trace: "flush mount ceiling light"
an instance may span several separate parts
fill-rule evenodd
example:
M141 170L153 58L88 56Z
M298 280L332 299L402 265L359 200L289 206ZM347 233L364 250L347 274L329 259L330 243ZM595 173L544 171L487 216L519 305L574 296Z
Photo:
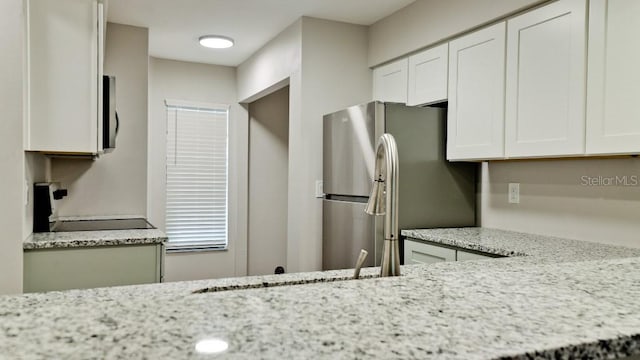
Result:
M199 38L199 43L203 46L209 48L214 48L219 49L233 47L234 43L233 39L224 36L212 35L206 35Z

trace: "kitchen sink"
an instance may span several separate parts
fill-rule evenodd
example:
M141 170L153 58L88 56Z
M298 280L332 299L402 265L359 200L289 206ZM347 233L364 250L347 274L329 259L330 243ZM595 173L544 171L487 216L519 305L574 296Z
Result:
M209 293L216 292L237 290L287 286L321 283L325 283L342 281L355 280L353 276L337 276L335 277L331 277L304 279L275 280L271 281L255 282L251 282L243 284L233 284L213 286L192 291L193 294ZM378 278L379 274L371 274L367 275L360 275L359 279L367 279Z

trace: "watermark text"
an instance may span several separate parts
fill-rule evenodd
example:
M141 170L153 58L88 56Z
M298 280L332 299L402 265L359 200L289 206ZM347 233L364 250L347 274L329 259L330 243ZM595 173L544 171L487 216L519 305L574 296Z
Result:
M635 175L608 176L587 176L585 175L580 177L580 182L582 186L636 186L640 185L640 180L639 176Z

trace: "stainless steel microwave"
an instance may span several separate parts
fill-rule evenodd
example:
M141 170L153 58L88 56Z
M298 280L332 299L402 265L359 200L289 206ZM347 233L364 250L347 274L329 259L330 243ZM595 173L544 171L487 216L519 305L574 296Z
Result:
M111 152L116 147L116 139L119 129L119 118L116 109L116 92L115 94L116 81L115 76L104 75L103 78L103 137L103 152Z

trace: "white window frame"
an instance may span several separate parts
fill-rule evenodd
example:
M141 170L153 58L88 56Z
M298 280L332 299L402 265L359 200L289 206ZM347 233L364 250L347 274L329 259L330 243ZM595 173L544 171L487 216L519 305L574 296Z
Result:
M229 242L229 161L230 158L229 149L230 106L227 104L222 104L198 102L179 100L165 99L166 123L169 124L171 111L181 110L190 111L209 111L213 112L226 111L226 167L225 172L226 178L225 191L225 239L223 243L219 240L175 241L171 240L171 231L168 219L169 215L167 197L170 191L168 182L166 182L166 188L164 204L166 208L165 215L166 229L169 240L166 244L167 252L211 251L214 250L224 251L228 250ZM165 181L169 174L169 153L165 158ZM165 148L168 152L169 144L169 129L167 125L167 132L165 135Z

